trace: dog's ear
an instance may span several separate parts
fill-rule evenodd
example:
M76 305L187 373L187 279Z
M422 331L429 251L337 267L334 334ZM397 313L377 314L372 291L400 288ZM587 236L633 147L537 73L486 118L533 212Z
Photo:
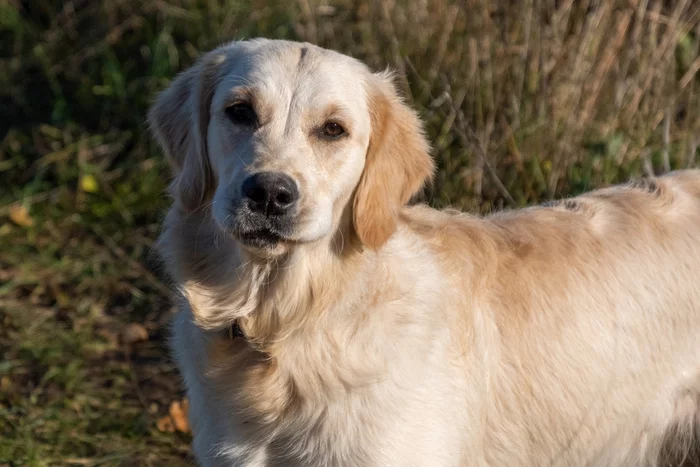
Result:
M160 94L151 108L148 117L151 130L164 151L173 172L174 177L171 187L171 193L177 202L189 212L199 208L211 194L213 186L213 175L210 168L207 151L207 132L210 119L210 109L216 72L224 59L224 54L214 52L204 56L190 68L177 76L167 89Z
M353 206L353 219L355 231L364 245L375 250L382 246L395 231L400 210L423 186L432 175L434 170L434 164L430 154L430 148L424 134L421 122L416 113L401 100L393 83L393 77L389 72L372 75L368 93L371 121L371 135L363 173L356 191Z

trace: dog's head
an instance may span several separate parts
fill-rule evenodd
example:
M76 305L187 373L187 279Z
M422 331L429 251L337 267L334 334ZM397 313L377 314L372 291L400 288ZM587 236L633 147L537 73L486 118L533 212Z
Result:
M209 208L218 226L250 251L268 255L283 253L293 244L314 242L332 235L339 227L345 213L350 211L354 231L363 244L376 250L394 233L400 209L422 187L434 168L418 116L399 99L389 73L372 73L358 60L308 44L282 41L256 40L231 43L211 52L174 80L170 87L159 96L149 115L150 123L169 160L175 176L171 190L178 206L186 212Z

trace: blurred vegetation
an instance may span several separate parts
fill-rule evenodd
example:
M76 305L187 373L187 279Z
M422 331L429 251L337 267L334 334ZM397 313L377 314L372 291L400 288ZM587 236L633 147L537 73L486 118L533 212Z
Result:
M182 465L188 461L188 435L160 430L156 422L167 413L169 404L181 396L179 380L167 355L164 327L169 317L168 292L149 253L168 200L164 193L168 180L166 164L146 133L145 114L154 94L201 53L229 40L259 36L305 40L348 53L378 69L389 65L399 71L399 84L424 117L441 170L428 196L435 207L450 205L475 212L526 205L643 175L696 165L700 159L700 4L692 0L468 0L362 1L200 0L0 0L0 401L0 465ZM150 336L139 343L124 336L129 323L140 323Z

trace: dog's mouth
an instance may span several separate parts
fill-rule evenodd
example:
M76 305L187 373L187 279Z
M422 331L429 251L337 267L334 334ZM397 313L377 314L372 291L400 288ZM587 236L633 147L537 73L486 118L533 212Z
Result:
M293 242L292 237L295 231L295 219L294 215L284 216L266 216L252 212L244 206L235 210L233 215L227 217L218 225L241 245L254 250L277 250L280 245Z
M265 228L263 229L259 229L241 232L237 232L236 237L242 243L247 246L257 248L266 248L273 247L286 240L286 237L273 229Z

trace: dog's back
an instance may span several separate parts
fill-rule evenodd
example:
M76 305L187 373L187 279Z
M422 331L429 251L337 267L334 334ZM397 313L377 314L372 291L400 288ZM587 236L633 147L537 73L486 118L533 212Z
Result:
M629 185L600 190L546 206L492 216L490 237L496 239L497 261L485 294L488 309L492 314L499 353L496 373L490 375L497 398L490 407L492 424L486 430L491 453L512 452L514 438L526 443L514 451L535 452L534 445L558 447L540 454L554 465L568 465L595 452L601 453L588 465L653 465L659 456L668 456L667 448L676 442L677 452L687 453L699 412L700 386L700 171L683 171ZM493 454L492 465L506 465L509 458ZM528 436L512 437L518 430Z

